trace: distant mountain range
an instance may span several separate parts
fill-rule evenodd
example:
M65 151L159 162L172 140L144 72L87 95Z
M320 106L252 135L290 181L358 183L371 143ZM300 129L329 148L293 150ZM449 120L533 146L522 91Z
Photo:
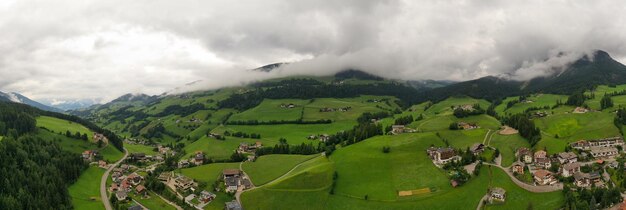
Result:
M429 100L439 101L451 96L460 95L465 95L477 98L483 98L491 100L509 96L535 92L561 94L571 94L578 91L588 90L598 85L609 85L626 84L626 66L611 58L608 53L601 51L595 51L591 57L586 55L577 60L567 67L564 71L555 73L547 76L534 78L527 81L521 81L513 80L502 77L489 76L473 80L461 82L429 90L425 94Z
M4 101L11 102L26 104L30 106L35 107L42 110L48 111L59 112L63 112L63 110L45 105L36 101L30 99L18 93L10 92L8 93L0 92L0 101Z

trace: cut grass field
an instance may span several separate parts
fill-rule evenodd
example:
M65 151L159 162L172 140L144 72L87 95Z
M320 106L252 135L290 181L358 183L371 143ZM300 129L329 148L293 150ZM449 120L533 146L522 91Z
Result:
M482 167L479 175L460 187L451 189L444 174L432 165L429 160L414 161L418 163L417 167L405 167L412 164L391 164L374 160L381 158L372 151L387 141L395 141L399 139L388 139L384 137L376 137L339 150L331 156L331 161L317 159L307 162L307 166L294 171L277 183L246 192L241 197L244 208L261 209L334 209L348 210L357 209L434 209L474 209L489 187L503 187L507 192L507 202L499 206L488 206L487 209L526 209L528 201L532 201L535 209L557 209L563 204L563 198L561 192L544 193L532 193L516 186L501 169L496 168L490 169L486 166ZM387 191L383 189L394 185L411 184L402 182L420 182L424 185L441 185L444 189L440 188L433 194L422 196L409 196L405 199L381 201L374 199L378 195L385 195L374 191L382 190L390 195L398 193L394 190ZM407 157L417 154L414 149L422 144L427 144L435 138L430 134L412 134L414 138L408 138L398 141L396 147L392 146L391 152L386 154L401 153L397 155L406 159L415 159ZM359 156L352 159L349 168L339 160L352 153L356 150L375 156L370 159ZM338 172L338 181L333 195L329 193L332 182L333 162ZM352 188L359 188L356 195L346 194L347 187ZM405 189L408 190L419 189L419 183ZM301 180L324 180L319 183L312 183ZM350 183L357 185L345 186L340 186L353 179ZM364 194L368 194L368 200L364 200ZM421 178L410 178L410 173L414 176ZM403 146L408 150L398 150ZM363 163L354 163L360 159ZM347 168L355 172L346 172ZM378 148L376 152L383 154ZM351 147L358 147L350 151ZM426 154L420 153L424 158ZM359 145L363 143L368 146ZM302 178L308 176L313 178ZM393 165L388 167L383 165Z
M212 184L218 180L222 173L223 169L239 169L239 163L213 163L196 167L188 168L183 169L178 171L186 176L194 179L197 181L206 182L207 184L204 190L212 191ZM232 196L228 195L223 192L214 192L217 196L215 200L214 200L208 205L203 209L210 210L220 210L224 209L224 203L230 201L234 199Z
M295 120L300 119L304 106L310 102L309 100L287 99L274 100L272 99L265 99L262 103L257 106L253 108L237 114L232 115L229 121L238 121L257 120L262 122L276 120L278 121L283 120ZM294 104L297 105L293 108L282 108L280 104Z
M305 124L301 125L295 124L269 125L257 125L253 126L247 125L228 125L219 127L213 130L214 133L223 133L224 131L235 132L239 131L250 134L253 133L260 134L262 139L261 140L264 144L269 143L270 146L278 142L281 137L287 139L288 143L294 145L304 143L313 143L316 145L318 141L312 141L306 138L310 135L327 134L331 135L341 131L349 130L357 123L344 121L330 124ZM230 137L226 137L228 141Z
M72 201L73 207L76 209L105 209L100 197L100 180L105 170L94 166L92 166L82 173L77 181L68 188L69 193Z
M64 150L75 153L79 154L86 150L98 150L107 162L115 162L123 157L123 153L115 148L111 145L108 145L103 148L98 149L96 144L82 140L67 137L64 135L53 133L47 130L38 129L37 136L43 139L57 142Z
M314 155L267 155L259 157L255 162L244 162L242 166L243 170L249 175L252 182L257 186L263 185L281 176L289 171L297 165L320 155L316 154Z
M127 149L129 153L144 153L147 155L155 155L159 153L155 151L154 152L154 147L144 145L136 144L124 144L124 148L126 148Z
M186 157L190 157L194 155L198 151L204 152L208 158L212 158L218 160L230 159L229 158L238 147L241 142L251 143L255 143L258 139L241 138L233 137L226 137L226 140L218 140L214 138L206 137L202 137L202 138L191 143L186 144L183 150L187 153ZM266 145L275 145L278 141L261 140Z
M511 165L516 159L515 152L518 148L523 147L530 148L530 145L527 140L522 137L518 134L512 135L508 135L492 134L488 145L499 149L500 153L502 157L502 161L501 164L506 167Z
M343 98L339 99L335 98L317 98L311 103L304 108L304 120L312 120L329 119L334 121L332 122L344 122L342 121L354 122L363 112L369 112L392 111L399 107L392 101L397 100L393 97L385 96L359 96L361 97L349 98ZM339 109L337 108L350 107L352 108L350 110L343 112L339 111L329 112L320 112L320 108L332 108ZM386 100L390 101L388 103L380 101L378 102L368 102L368 100Z
M469 97L450 97L450 98L435 104L428 108L424 113L424 114L428 116L441 115L450 115L454 112L452 107L470 104L471 105L475 104L479 104L483 109L487 109L490 104L488 101L481 99L476 99Z
M526 99L532 101L532 103L516 103L511 107L507 109L507 103L510 101L519 99L519 96L509 97L502 101L503 102L494 109L499 115L503 116L507 114L511 114L524 113L528 108L535 107L544 107L546 106L551 107L556 105L558 99L563 102L567 101L568 96L564 95L544 94L534 94Z
M576 141L583 139L593 139L598 138L611 137L620 135L619 130L613 125L613 116L611 113L597 112L588 112L590 113L578 114L557 114L535 120L536 125L542 130L542 139L535 147L540 149L547 148L548 153L552 154L564 151L567 144Z
M457 122L475 123L483 129L488 129L495 130L499 129L501 123L496 119L488 115L479 115L471 116L463 118L458 118L452 115L428 117L420 121L415 122L411 125L415 125L421 131L427 132L428 131L432 131L449 130L450 123Z
M37 127L44 127L53 132L56 133L62 132L64 135L66 131L70 131L73 134L79 132L82 134L87 134L90 141L93 140L93 132L84 126L80 124L73 122L52 117L45 116L37 117Z
M149 209L170 210L175 210L176 208L170 205L159 197L154 193L150 191L149 193L148 191L149 198L145 199L141 196L134 196L133 199Z

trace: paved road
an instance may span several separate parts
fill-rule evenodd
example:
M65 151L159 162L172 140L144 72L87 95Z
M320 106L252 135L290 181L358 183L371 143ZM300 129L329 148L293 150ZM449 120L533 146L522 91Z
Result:
M128 152L125 147L124 150L125 153L124 156L118 161L113 164L110 164L109 167L103 175L101 179L100 188L101 199L104 205L106 210L113 210L113 209L110 202L108 198L106 187L106 182L109 176L109 173L123 161L127 158L128 154Z
M559 191L563 189L563 187L562 183L560 183L553 185L540 186L532 185L528 184L517 179L510 171L508 167L506 168L502 167L502 166L489 163L484 163L485 165L489 165L494 166L503 170L509 176L512 181L520 187L528 191L537 193L550 192Z

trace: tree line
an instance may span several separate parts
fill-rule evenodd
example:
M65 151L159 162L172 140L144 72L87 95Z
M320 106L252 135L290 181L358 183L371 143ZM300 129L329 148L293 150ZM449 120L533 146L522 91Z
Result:
M332 120L328 119L312 120L309 121L305 120L300 119L296 120L272 120L268 121L248 120L245 121L241 120L237 121L237 120L229 121L225 124L236 125L269 125L290 124L328 124L332 123Z
M541 133L540 129L536 127L533 121L528 118L525 114L514 114L516 115L511 115L503 118L502 121L506 124L518 130L521 136L528 140L532 147L541 139Z

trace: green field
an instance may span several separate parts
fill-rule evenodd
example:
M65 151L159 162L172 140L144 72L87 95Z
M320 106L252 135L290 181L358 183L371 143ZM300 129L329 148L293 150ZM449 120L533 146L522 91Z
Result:
M133 199L149 209L157 209L162 210L160 209L167 210L175 210L176 208L170 205L159 197L154 193L150 191L148 194L149 196L150 197L145 199L141 196L134 196Z
M619 136L619 131L613 124L613 115L609 113L599 112L589 112L591 113L577 114L557 114L535 120L536 125L542 130L542 139L535 147L540 149L547 148L548 153L552 154L564 151L564 150L568 143L583 139L589 139Z
M512 135L501 135L496 133L492 135L488 145L499 149L500 153L502 157L502 166L509 166L516 161L515 152L518 148L523 147L530 148L530 145L527 140L522 137L518 134Z
M268 121L277 120L277 121L284 120L296 120L301 118L303 110L305 105L309 103L309 100L286 99L276 100L269 99L265 99L261 104L253 108L237 114L231 116L230 121L239 121L256 120L264 122ZM294 104L297 105L293 108L282 108L280 104Z
M267 155L259 157L255 162L244 162L242 167L245 172L249 175L251 180L254 185L259 186L263 185L281 176L286 173L297 165L312 158L319 156L320 155L314 155Z
M381 96L361 96L354 98L343 98L339 99L335 98L317 98L311 103L305 107L303 120L310 120L329 119L334 121L332 122L343 122L347 121L353 124L357 118L364 112L369 112L392 111L399 107L393 102L396 98ZM351 107L351 109L345 112L338 111L330 112L320 112L320 108L341 108L344 107ZM368 100L386 100L390 101L388 104L382 101L376 102L368 102Z
M56 133L62 132L64 135L66 131L69 131L73 134L79 132L82 134L87 134L89 140L93 140L93 132L84 126L80 124L52 117L45 116L41 116L37 118L37 127L44 127L53 132Z
M357 144L341 149L331 156L331 161L321 159L316 159L307 163L308 165L295 170L277 183L246 192L241 196L244 208L262 209L372 209L473 209L477 206L480 199L486 192L489 186L501 187L507 190L507 202L503 205L486 207L490 209L526 209L528 201L532 201L535 209L555 209L561 206L563 197L560 191L549 193L532 193L517 187L501 169L495 168L491 170L486 166L481 168L480 174L461 187L455 188L450 187L444 173L432 165L429 160L414 160L413 155L427 156L423 153L416 153L416 148L423 147L435 138L430 134L399 135L405 138L400 139L396 138L376 137ZM434 186L436 191L427 195L417 196L399 199L394 199L397 191L386 188L415 189L425 186ZM392 155L395 151L397 157L385 158L376 154L383 154L377 146L384 145L393 141L391 152L385 155ZM329 194L332 178L333 164L337 169L339 178L333 195ZM358 155L347 162L341 161L351 154L360 154L365 153L375 157L368 158ZM404 157L404 164L394 162L388 159L394 159ZM375 196L392 198L392 200L376 200ZM364 194L368 194L368 200L364 200ZM413 164L406 164L410 161L416 162ZM384 161L378 161L382 157Z
M291 144L311 143L317 144L317 141L313 141L306 139L310 135L327 134L331 135L343 130L350 130L357 122L350 122L344 121L344 122L328 124L305 124L301 125L295 124L267 125L258 125L254 126L242 125L228 125L214 129L213 132L218 133L222 133L227 130L230 132L235 132L239 131L250 134L253 133L261 134L261 142L268 143L277 142L281 138L287 139L288 143ZM226 137L228 141L230 137Z
M239 163L211 163L213 164L208 164L200 166L189 168L181 169L180 172L185 175L198 181L207 182L209 186L217 180L221 174L224 169L239 169Z
M154 152L154 147L146 146L147 145L133 144L125 144L124 147L125 148L127 149L129 153L144 153L147 155L155 155L159 153L155 151Z
M526 98L532 103L523 103L519 102L515 104L511 107L507 109L507 103L510 101L519 99L519 96L509 97L502 101L502 104L498 105L495 109L498 114L502 115L509 114L524 113L528 108L535 107L539 107L543 108L543 107L547 106L551 107L557 104L557 99L563 102L567 101L568 96L563 95L545 94L534 94Z
M454 112L452 107L470 104L471 105L475 104L479 104L483 109L487 109L490 104L488 101L481 99L476 99L468 97L452 97L440 102L433 105L423 113L428 116L439 115L450 115Z
M183 148L186 153L186 157L190 157L199 151L203 152L207 158L212 158L218 160L230 159L229 158L238 147L241 142L252 143L260 140L255 139L231 137L226 137L226 140L218 140L214 138L206 137L202 137L202 138L192 143L188 144ZM274 141L264 140L264 145L274 145L279 141Z
M463 118L457 118L452 115L429 117L421 121L414 122L412 125L416 125L417 128L421 131L432 131L449 130L450 123L457 122L476 123L482 129L487 129L496 130L500 128L500 122L496 119L488 115L479 115L471 116Z
M104 209L104 206L101 200L100 195L100 182L101 178L104 173L104 169L92 166L82 173L77 181L68 188L72 203L75 209Z
M63 134L54 133L50 131L42 129L38 129L37 136L43 139L56 142L65 150L75 153L79 154L86 150L98 150L102 154L103 158L109 162L115 162L123 157L123 153L112 146L113 145L108 145L104 147L99 149L95 143L90 142L73 138L67 137Z

